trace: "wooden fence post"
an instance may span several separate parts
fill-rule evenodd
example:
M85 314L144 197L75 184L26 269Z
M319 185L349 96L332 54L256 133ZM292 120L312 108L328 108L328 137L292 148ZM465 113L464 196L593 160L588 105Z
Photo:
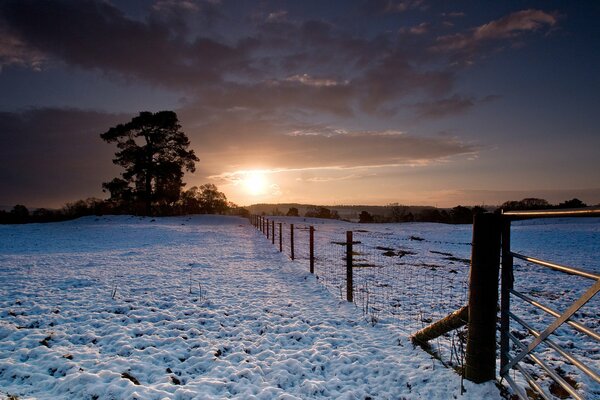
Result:
M269 222L270 222L268 218L266 221L266 236L268 240L269 236L269 229L270 231L269 226L270 225Z
M486 213L474 215L472 249L469 283L469 316L465 366L465 378L476 383L481 383L495 379L496 359L496 329L498 294L498 284L501 241L501 215Z
M310 273L314 275L314 227L310 225L310 238L309 242L310 250Z
M279 226L279 251L282 252L283 250L282 230L282 224L280 221Z
M290 236L291 254L291 259L294 260L294 224L290 224Z
M511 254L510 236L511 222L509 218L503 218L502 223L502 248L501 287L501 319L500 352L500 359L501 371L509 362L508 356L509 348L509 339L508 335L510 327L510 319L509 315L510 307L510 291L513 287L513 258Z
M353 231L347 231L346 246L346 269L347 291L347 302L353 302L353 275L352 271L353 265Z
M272 243L274 246L275 242L275 222L276 221L272 220L271 225L271 235Z

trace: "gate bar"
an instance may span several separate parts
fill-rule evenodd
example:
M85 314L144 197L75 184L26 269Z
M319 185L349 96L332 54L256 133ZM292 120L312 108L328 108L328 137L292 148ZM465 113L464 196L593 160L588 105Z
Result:
M565 380L534 354L530 353L528 356L532 361L538 365L556 382L566 391L577 400L583 400L582 398L572 386L568 384ZM521 349L527 348L524 344L511 333L508 334L509 338Z
M560 346L550 339L546 337L545 343L550 347L556 351L570 362L595 381L600 383L600 376L586 365L565 350ZM518 323L528 330L533 336L537 337L541 334L519 317L511 313L511 317Z
M561 315L559 313L551 308L546 306L527 296L515 290L511 290L510 293L518 297L532 305L538 308L555 317L559 317ZM566 323L574 328L580 332L586 334L596 340L600 342L600 335L593 330L575 321L571 320L567 320Z
M550 326L549 326L536 338L529 344L525 350L523 350L513 359L506 365L502 368L501 373L504 373L508 371L526 355L536 347L559 327L592 298L600 289L600 279L572 304L560 317L555 319Z
M558 264L545 261L537 259L533 257L528 256L519 254L520 253L511 252L511 255L516 258L533 263L538 265L547 267L554 270L560 271L565 273L579 276L594 280L600 280L600 275L596 274L572 267L564 266Z

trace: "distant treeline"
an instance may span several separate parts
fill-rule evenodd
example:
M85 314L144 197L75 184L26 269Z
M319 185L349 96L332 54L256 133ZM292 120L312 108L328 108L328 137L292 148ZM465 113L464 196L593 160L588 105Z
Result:
M543 199L533 198L527 198L519 201L508 201L497 207L474 206L470 207L460 205L449 209L426 206L414 206L400 205L396 203L385 206L339 206L329 207L295 204L288 205L282 204L277 205L261 204L250 206L250 212L258 214L280 216L298 216L357 221L363 223L386 223L409 222L433 222L455 224L471 224L475 214L491 211L497 212L519 210L562 209L587 207L587 205L577 198L554 205ZM287 207L287 211L283 211Z
M529 198L518 201L507 201L497 208L478 206L468 207L460 205L450 209L422 206L411 206L395 204L384 206L345 206L327 207L311 205L291 204L287 205L283 204L274 205L264 204L253 205L245 208L228 201L225 195L213 183L183 191L176 202L159 207L153 215L160 216L167 216L197 214L221 214L247 216L251 213L278 216L294 216L358 221L362 223L434 222L456 224L471 224L475 214L490 211L532 210L547 209L567 209L588 207L585 203L576 198L554 205L543 199ZM89 198L71 203L67 203L62 209L56 210L41 208L30 211L23 205L15 205L11 211L0 211L0 224L16 224L38 222L54 222L68 220L91 215L116 215L120 214L137 215L144 215L145 203L126 203L94 198Z
M68 203L60 209L54 209L38 208L31 211L24 205L16 205L9 211L0 211L0 224L14 224L63 221L91 215L145 215L146 205L144 201L132 202L116 201L112 199L105 200L96 198L89 198ZM224 193L220 192L214 184L206 184L199 187L193 187L181 193L178 200L168 204L163 204L155 209L153 215L158 216L168 216L198 214L224 214L246 216L250 214L248 210L228 201Z

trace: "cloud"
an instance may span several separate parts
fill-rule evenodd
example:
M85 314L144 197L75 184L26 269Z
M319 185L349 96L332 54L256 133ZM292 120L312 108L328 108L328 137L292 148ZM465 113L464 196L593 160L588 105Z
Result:
M297 20L290 18L284 10L262 13L260 18L243 20L239 29L225 35L210 31L208 19L227 27L234 21L223 4L208 1L162 0L155 2L147 15L133 18L109 2L60 0L42 3L31 0L7 0L0 5L0 18L7 33L0 42L0 63L40 67L46 62L56 61L111 77L134 79L181 93L189 102L214 109L245 108L264 113L327 114L348 118L364 113L384 117L398 114L401 99L420 99L424 109L427 102L438 102L438 107L456 105L456 101L443 103L453 90L461 64L451 57L468 58L475 54L481 43L510 38L555 24L555 17L542 11L532 10L520 11L465 32L434 38L427 22L401 28L395 32L380 32L370 35L361 34L351 25L319 19ZM382 12L397 12L426 7L423 1L369 1L369 5ZM436 116L436 112L421 112L420 116Z
M414 35L421 35L425 34L429 32L430 24L426 22L423 22L419 24L408 28L401 28L399 32L402 33L406 33Z
M121 11L107 2L99 2L88 0L76 1L60 0L52 2L23 1L5 1L0 8L0 14L9 32L34 49L81 68L119 74L179 88L217 82L221 79L222 71L233 71L242 74L249 68L245 62L247 41L231 46L203 37L198 37L190 42L180 36L181 28L170 20L165 22L152 18L146 21L135 20L128 17Z
M421 94L432 96L442 95L450 91L454 83L455 75L451 70L424 67L418 68L409 62L403 52L398 51L390 54L384 58L375 66L366 72L356 83L360 90L361 95L359 100L363 109L368 112L373 113L385 112L385 103L410 95Z
M431 48L436 51L451 52L471 52L483 44L498 40L516 38L527 32L533 32L556 25L557 21L557 16L540 10L529 9L512 13L506 16L477 27L466 33L458 33L437 37L437 43Z
M312 77L308 74L298 74L285 78L285 81L290 82L297 82L305 85L319 87L325 87L342 85L346 85L350 82L346 81L340 82L334 79L322 78L316 78Z
M24 203L35 206L60 206L65 201L90 196L101 196L101 183L117 175L119 171L111 162L115 149L101 141L99 135L110 127L129 118L122 115L108 114L92 111L69 109L34 109L22 112L0 112L0 204L9 204Z
M521 32L536 31L548 26L554 26L557 22L557 17L540 10L529 9L516 12L502 18L483 25L475 29L473 36L476 40L483 40L507 38L518 36Z
M47 59L46 55L43 52L30 47L19 38L11 34L0 29L0 72L4 66L18 66L30 68L37 71L41 70Z
M278 11L272 12L268 15L266 20L269 22L276 22L285 21L287 18L288 12L284 10L280 10Z
M152 9L161 12L168 12L172 10L181 10L187 12L196 12L200 10L200 6L196 1L186 0L159 0L152 5Z
M447 116L456 115L465 112L474 106L476 102L472 97L463 97L456 95L454 96L433 101L423 102L415 104L416 114L418 118L439 118Z
M371 14L391 14L402 13L410 10L419 9L424 10L429 8L424 0L367 0L364 5L364 10Z
M231 111L208 122L200 120L191 110L181 113L181 120L202 162L199 166L200 175L213 176L226 172L254 169L283 170L302 170L315 169L346 170L360 168L375 168L395 166L424 165L457 156L469 155L478 152L477 147L460 141L453 137L424 137L393 130L353 130L343 126L304 124L297 122L291 124L284 118L262 117L247 110Z

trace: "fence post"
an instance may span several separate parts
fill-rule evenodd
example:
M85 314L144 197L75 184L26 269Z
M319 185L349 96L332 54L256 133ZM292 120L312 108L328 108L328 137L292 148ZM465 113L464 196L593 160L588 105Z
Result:
M282 224L280 221L279 226L279 251L282 252L283 250L282 230Z
M290 224L290 236L291 254L291 259L294 260L294 224Z
M269 222L270 222L268 218L266 221L266 236L268 240L269 236L269 233L270 229L269 224L270 226Z
M346 269L347 291L347 302L353 302L353 275L352 271L353 265L353 231L347 231L346 246Z
M501 309L500 360L501 370L508 364L509 340L508 334L510 327L510 319L509 315L510 307L510 291L513 287L513 258L511 254L510 236L511 222L509 218L504 217L502 221L502 249L501 280Z
M474 215L472 249L469 283L469 315L465 365L465 378L476 383L481 383L495 379L496 355L496 329L498 294L498 284L501 241L501 232L500 215L487 213Z
M272 243L274 246L275 242L275 222L276 221L272 220L271 225L271 235Z
M314 275L314 227L310 225L310 231L309 229L310 235L309 245L310 247L310 273Z

